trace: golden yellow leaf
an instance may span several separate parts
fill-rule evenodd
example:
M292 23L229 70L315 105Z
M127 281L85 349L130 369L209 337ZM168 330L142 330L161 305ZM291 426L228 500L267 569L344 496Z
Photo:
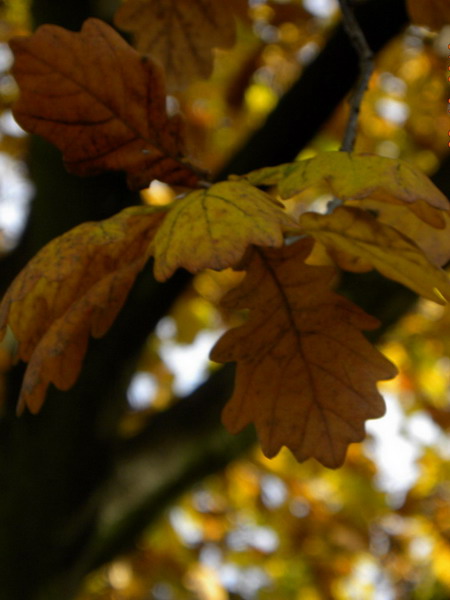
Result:
M220 0L127 0L119 8L115 16L115 22L118 27L135 35L137 49L152 56L164 69L169 90L182 88L198 78L206 78L210 76L213 66L213 48L233 46L235 39L235 26L234 13L243 12L247 0L235 0L231 3Z
M431 263L420 248L411 240L392 227L379 222L364 210L347 206L340 206L333 213L325 215L309 212L300 216L300 225L305 233L312 236L328 247L346 254L357 257L370 264L388 278L395 280L410 288L417 293L438 303L446 304L446 299L450 299L450 281L446 273Z
M95 19L87 19L80 33L74 33L53 25L43 25L32 36L14 38L10 44L15 56L13 74L20 88L20 97L14 108L14 116L25 130L42 136L54 144L62 151L65 164L69 171L80 176L92 175L108 170L122 170L127 172L129 185L134 189L145 188L153 179L193 187L199 178L182 159L184 151L182 124L179 116L169 118L166 113L163 75L159 67L148 59L143 59L107 24Z
M194 273L206 268L219 270L236 265L242 258L248 246L252 244L263 246L281 246L283 242L283 233L287 231L298 231L298 225L283 211L283 206L268 195L242 180L220 182L207 189L193 191L174 204L154 239L155 277L162 281L170 277L177 268L182 267Z
M426 26L434 30L439 30L444 26L450 24L450 2L447 0L407 0L407 8L412 22L416 24Z
M26 406L33 412L38 412L42 405L48 385L51 381L60 389L66 390L72 386L78 377L90 335L97 338L103 336L109 328L123 305L137 275L149 257L149 244L165 213L159 209L144 207L132 207L105 221L84 223L52 241L39 252L13 281L0 306L0 340L9 325L18 342L18 358L28 362L19 402L19 411Z
M331 291L329 287L336 275L334 268L304 265L304 261L311 250L311 239L302 239L294 244L278 249L255 249L246 265L247 275L241 284L225 296L224 302L227 307L239 309L250 308L250 315L247 323L226 333L211 351L211 359L218 362L238 362L234 394L223 411L223 422L232 433L238 432L251 422L255 423L264 453L271 458L286 444L300 462L313 456L328 467L338 467L343 462L348 444L363 440L365 420L382 416L385 410L383 401L376 387L376 381L393 377L396 373L395 367L366 340L360 330L377 328L378 322L347 300Z
M277 185L282 198L286 199L303 192L312 186L319 193L330 194L344 202L351 200L368 198L379 201L405 206L425 222L437 228L443 228L445 224L442 212L449 210L449 204L447 199L426 175L416 169L411 165L401 160L372 155L343 152L323 152L310 159L258 170L246 175L246 179L254 185Z

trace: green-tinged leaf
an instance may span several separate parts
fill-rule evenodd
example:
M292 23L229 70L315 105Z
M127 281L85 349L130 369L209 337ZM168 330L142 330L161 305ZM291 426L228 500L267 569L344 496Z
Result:
M219 270L237 265L250 244L277 247L283 244L283 234L288 231L298 231L298 226L285 212L282 205L260 190L243 181L226 181L213 185L208 189L193 191L174 204L154 239L155 277L159 280L165 280L180 266L194 273L206 268Z
M449 204L447 199L425 174L404 161L373 155L342 152L323 152L310 159L254 171L245 177L254 185L271 185L278 184L279 193L283 199L291 198L313 187L319 193L326 193L338 198L343 202L350 200L368 198L384 202L403 205L407 207L426 223L438 228L445 227L442 211L448 211Z

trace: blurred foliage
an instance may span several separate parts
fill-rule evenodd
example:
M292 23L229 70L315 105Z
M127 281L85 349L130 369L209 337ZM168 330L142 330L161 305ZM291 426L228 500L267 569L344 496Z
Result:
M14 36L26 34L30 30L29 13L29 0L3 0L0 4L0 256L6 252L14 246L23 228L24 219L30 194L30 186L26 179L26 169L23 161L27 147L27 139L25 133L14 121L11 111L11 106L17 96L18 90L14 81L9 72L13 58L7 42Z
M450 559L450 456L448 392L450 369L450 311L429 302L421 302L416 310L403 319L384 342L384 351L401 369L395 381L384 386L389 414L371 428L369 438L362 446L352 446L345 466L334 473L315 464L298 465L286 450L270 462L257 451L210 478L183 497L140 541L135 551L92 574L78 600L180 600L185 599L218 600L235 599L319 600L432 599L447 598L450 593L449 563ZM299 2L256 2L250 13L250 21L241 25L238 45L230 51L218 53L214 77L208 81L194 84L177 100L187 116L199 159L215 172L249 130L256 127L315 54L320 51L337 16L335 9L322 18L312 14ZM357 150L406 159L431 175L438 167L447 149L448 116L445 109L448 93L445 33L431 34L422 28L410 27L377 57L377 63L362 108ZM190 290L176 303L169 318L149 344L149 354L141 366L160 382L149 408L130 417L136 421L160 406L158 396L164 388L168 402L172 396L161 380L168 375L160 352L164 344L194 344L205 329L215 331L240 317L219 314L213 304L231 284L228 273L199 275ZM317 150L338 149L346 123L347 107L344 102L301 157L313 156Z
M287 451L269 462L258 450L204 481L180 499L140 540L135 549L89 576L78 600L225 600L230 599L329 600L438 600L450 597L450 413L449 402L450 354L450 309L423 301L395 327L384 341L384 352L399 366L399 377L384 386L388 407L388 416L371 426L368 441L351 447L345 466L334 472L312 463L298 465ZM171 101L186 116L191 140L198 162L214 173L262 120L324 44L338 18L337 3L323 3L330 8L321 15L310 1L251 2L248 19L239 24L239 42L231 50L217 52L215 72L210 80L197 82ZM411 26L377 57L377 65L362 107L357 150L406 159L432 175L447 151L449 120L447 112L448 27L436 34ZM177 351L184 370L191 370L197 383L213 366L207 362L207 347L225 326L238 324L243 316L221 313L213 304L236 282L236 273L202 273L174 306L145 347L130 394L130 410L122 425L123 436L133 436L156 411L164 409L190 388L169 358ZM29 27L26 0L0 2L0 157L7 156L20 170L27 140L11 125L9 108L17 92L8 72L10 62L6 41ZM343 103L302 156L312 156L317 150L338 149L346 123L347 105ZM152 191L143 201L164 204L173 198L172 190ZM0 253L13 244L0 232ZM0 211L7 205L0 185ZM0 346L0 372L7 363Z

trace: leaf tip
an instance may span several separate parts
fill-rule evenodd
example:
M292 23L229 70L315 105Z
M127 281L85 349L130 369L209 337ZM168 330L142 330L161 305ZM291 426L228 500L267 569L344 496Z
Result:
M447 297L436 287L435 286L432 290L436 298L435 299L436 302L442 305L446 305L449 303L448 296Z
M162 283L168 280L176 269L172 269L167 265L159 258L155 255L154 261L153 272L154 277L157 281Z

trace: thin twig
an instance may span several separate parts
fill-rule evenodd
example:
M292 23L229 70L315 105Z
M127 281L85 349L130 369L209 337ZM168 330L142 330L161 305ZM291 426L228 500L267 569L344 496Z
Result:
M350 151L354 148L357 130L357 125L362 99L374 68L374 56L368 44L363 31L355 17L350 0L339 0L343 18L343 25L358 55L359 61L360 74L357 82L349 102L350 106L350 112L340 151Z

